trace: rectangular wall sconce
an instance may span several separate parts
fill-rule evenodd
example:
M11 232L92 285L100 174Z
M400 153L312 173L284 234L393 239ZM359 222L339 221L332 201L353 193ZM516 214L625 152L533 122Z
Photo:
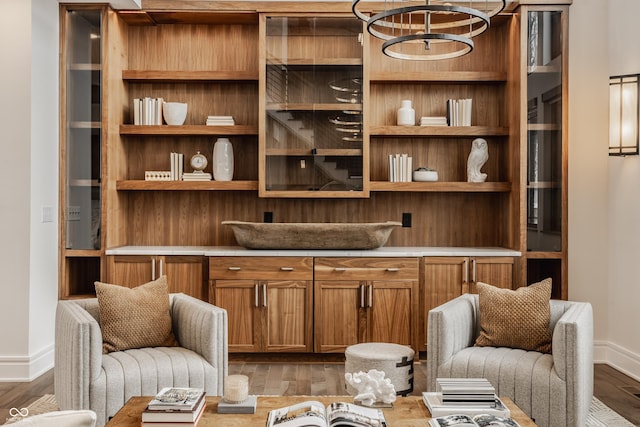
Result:
M609 156L616 156L639 155L639 129L640 111L639 104L640 100L639 91L639 81L640 75L610 76L610 129Z

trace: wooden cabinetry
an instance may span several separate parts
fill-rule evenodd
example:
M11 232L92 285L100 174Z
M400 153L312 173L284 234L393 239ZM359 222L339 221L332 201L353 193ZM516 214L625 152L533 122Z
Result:
M176 293L181 292L203 300L207 300L206 275L206 258L202 256L163 256L141 255L112 255L107 257L108 263L108 282L129 287L135 287L166 275L169 288L169 292Z
M514 17L497 17L491 21L491 30L481 36L472 55L447 61L402 61L386 57L381 52L381 41L370 37L366 38L365 49L368 60L365 64L365 80L367 100L364 112L369 124L365 133L370 139L371 191L398 191L447 193L456 192L487 193L509 193L513 191L514 172L511 153L517 153L517 140L511 135L518 124L516 115L511 115L507 106L518 99L514 84L519 77L510 63L519 56L511 40L517 36L512 27L516 25ZM425 166L438 170L438 182L389 182L388 154L406 153L413 158L413 166ZM472 99L471 126L419 126L421 116L445 116L447 99ZM472 140L479 137L487 139L490 156L482 171L488 174L487 183L467 183L466 162ZM403 99L411 100L415 110L417 126L397 126L397 111ZM485 201L479 199L476 203L483 206Z
M539 6L521 6L522 23L521 38L523 42L521 67L522 77L522 140L526 142L526 155L527 163L522 169L522 184L526 191L526 211L521 212L521 236L523 240L523 253L526 247L526 279L529 284L550 276L553 280L552 297L566 299L568 295L567 282L567 223L568 185L567 86L568 6L549 5Z
M229 329L229 352L312 352L313 292L312 284L313 278L312 257L211 257L209 263L210 289L210 302L227 310Z
M104 60L102 36L106 28L106 7L69 5L61 7L61 34L62 46L60 78L60 162L60 196L59 234L60 238L59 294L61 298L79 295L87 296L93 293L93 282L101 278L102 232L102 142L104 137L102 100L103 84L102 72Z
M363 169L363 161L366 157L362 136L362 25L352 14L290 15L262 15L260 22L262 62L262 76L260 84L261 110L260 149L260 196L265 197L360 197L368 195L362 189L367 173Z
M477 293L476 282L482 282L503 288L511 289L513 285L515 259L511 257L453 257L423 257L424 308L423 312L425 333L427 329L427 313L434 308L465 293ZM421 349L426 349L426 342L421 342ZM426 337L426 333L422 336Z
M418 325L418 258L316 258L314 265L314 276L315 352L343 352L347 346L355 343L373 341L392 342L416 347Z

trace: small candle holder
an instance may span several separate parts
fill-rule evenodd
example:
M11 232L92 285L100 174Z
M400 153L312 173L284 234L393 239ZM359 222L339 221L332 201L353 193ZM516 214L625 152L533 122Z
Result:
M244 402L248 396L248 377L244 375L230 375L225 378L224 383L224 391L223 400L227 403L236 404Z

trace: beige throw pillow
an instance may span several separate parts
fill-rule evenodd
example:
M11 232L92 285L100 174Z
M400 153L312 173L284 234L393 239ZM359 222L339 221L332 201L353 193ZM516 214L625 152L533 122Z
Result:
M178 345L172 330L172 326L170 314L170 303L166 275L156 280L133 288L99 282L95 282L95 286L99 307L104 353L135 348L166 346L174 346Z
M551 352L550 308L549 301L551 296L552 282L550 278L534 284L514 290L498 288L478 281L477 285L479 296L479 311L480 333L476 341L475 346L488 346L517 348L547 353Z

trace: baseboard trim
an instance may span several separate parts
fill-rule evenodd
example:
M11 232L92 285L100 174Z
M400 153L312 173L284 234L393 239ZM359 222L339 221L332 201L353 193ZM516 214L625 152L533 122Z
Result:
M52 344L30 356L0 356L0 382L28 382L32 381L54 367L54 345Z
M604 363L629 376L637 381L640 381L640 355L632 352L618 345L608 341L594 341L594 363Z

